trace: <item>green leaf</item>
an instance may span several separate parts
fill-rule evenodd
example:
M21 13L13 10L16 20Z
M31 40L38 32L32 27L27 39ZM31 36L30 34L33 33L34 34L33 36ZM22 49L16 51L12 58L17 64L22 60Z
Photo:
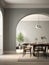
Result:
M20 32L17 36L16 38L19 43L23 42L24 41L24 37L22 33Z

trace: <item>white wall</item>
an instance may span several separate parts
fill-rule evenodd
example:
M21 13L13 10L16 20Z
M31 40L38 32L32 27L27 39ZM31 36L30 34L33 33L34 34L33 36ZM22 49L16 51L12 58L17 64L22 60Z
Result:
M19 32L22 32L23 35L24 35L25 38L24 42L35 42L35 38L38 38L38 42L42 42L42 40L41 40L41 36L45 36L47 39L44 42L48 42L49 43L49 17L45 15L41 15L39 16L38 14L37 15L34 15L34 18L33 17L30 17L30 18L29 17L28 18L26 17L19 22L18 26L17 26L16 30L17 29L16 31L18 35ZM40 24L41 25L41 29L37 29L35 28L36 24ZM38 16L41 17L38 19ZM37 15L38 15L38 16ZM39 22L38 21L39 21Z

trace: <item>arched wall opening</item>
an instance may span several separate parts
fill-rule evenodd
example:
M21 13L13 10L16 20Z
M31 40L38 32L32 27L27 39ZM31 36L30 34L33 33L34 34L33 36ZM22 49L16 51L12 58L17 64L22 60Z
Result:
M0 11L0 54L3 54L3 16L1 8Z
M49 16L43 14L31 14L31 15L26 16L19 21L18 25L17 25L17 28L16 28L16 36L18 36L18 34L20 34L20 33L23 35L24 38L24 41L22 42L22 45L23 43L35 43L37 38L39 43L40 42L41 43L42 42L41 37L45 37L46 38L44 41L45 43L49 43ZM40 27L40 29L38 29L36 28L36 25L41 25L39 26ZM19 41L18 40L16 41L16 45L17 45L17 42L19 44ZM41 27L40 26L41 26Z

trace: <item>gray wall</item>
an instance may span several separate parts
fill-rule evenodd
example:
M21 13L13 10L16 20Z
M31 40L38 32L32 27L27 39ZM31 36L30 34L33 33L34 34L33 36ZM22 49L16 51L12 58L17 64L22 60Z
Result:
M49 15L49 9L39 9L41 8L37 9L17 9L13 8L15 9L11 8L13 9L7 8L5 8L4 11L4 44L3 42L4 46L4 52L9 52L13 53L14 52L15 54L16 48L16 27L19 21L25 16L30 14L39 13L45 14Z

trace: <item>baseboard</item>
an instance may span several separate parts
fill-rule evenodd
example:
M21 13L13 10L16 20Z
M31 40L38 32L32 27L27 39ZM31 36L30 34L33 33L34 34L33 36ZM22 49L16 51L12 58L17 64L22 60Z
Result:
M4 51L3 54L16 54L16 51Z

